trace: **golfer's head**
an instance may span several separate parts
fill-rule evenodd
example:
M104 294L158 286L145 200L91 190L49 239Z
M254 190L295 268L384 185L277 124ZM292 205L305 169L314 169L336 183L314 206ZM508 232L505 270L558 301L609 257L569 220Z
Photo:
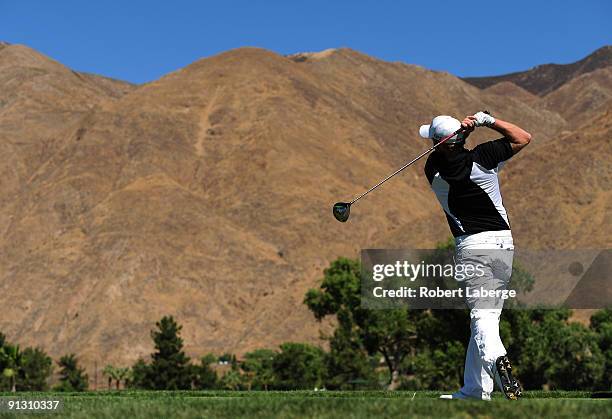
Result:
M457 131L461 126L460 121L450 116L445 115L441 115L434 118L430 124L422 125L419 130L420 137L431 139L435 144L441 140ZM445 144L457 144L462 145L465 141L464 133L460 133L455 135L445 142Z

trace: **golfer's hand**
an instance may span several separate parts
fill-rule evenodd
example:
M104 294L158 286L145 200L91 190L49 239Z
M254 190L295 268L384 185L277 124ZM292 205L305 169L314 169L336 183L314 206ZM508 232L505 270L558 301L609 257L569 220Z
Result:
M468 117L474 119L476 127L484 126L491 127L495 122L496 121L494 117L487 113L481 111L477 113L472 117Z
M466 117L461 123L461 127L464 133L471 133L478 126L477 123L475 116L466 116Z

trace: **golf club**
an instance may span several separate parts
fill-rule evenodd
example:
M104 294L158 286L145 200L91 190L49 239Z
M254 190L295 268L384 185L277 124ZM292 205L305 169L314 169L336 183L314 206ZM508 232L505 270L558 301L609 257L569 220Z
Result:
M345 222L349 219L351 205L369 193L374 190L399 173L423 157L434 150L439 146L447 141L455 135L464 130L460 128L442 139L427 150L391 174L350 202L338 202L334 204L332 211L335 218L341 222Z

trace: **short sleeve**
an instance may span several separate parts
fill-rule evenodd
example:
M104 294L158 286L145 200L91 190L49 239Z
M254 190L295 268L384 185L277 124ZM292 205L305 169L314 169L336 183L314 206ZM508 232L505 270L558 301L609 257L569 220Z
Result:
M474 161L482 166L486 169L491 170L497 168L502 163L509 159L513 156L513 151L509 141L506 137L500 139L491 141L481 144L474 148Z

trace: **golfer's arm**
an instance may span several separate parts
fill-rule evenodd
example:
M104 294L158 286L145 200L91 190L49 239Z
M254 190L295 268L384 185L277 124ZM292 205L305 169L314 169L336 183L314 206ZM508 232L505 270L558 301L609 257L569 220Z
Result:
M530 133L515 125L509 122L504 121L499 119L496 119L495 123L490 127L497 131L510 141L511 146L514 154L518 153L522 149L530 143L532 137Z

